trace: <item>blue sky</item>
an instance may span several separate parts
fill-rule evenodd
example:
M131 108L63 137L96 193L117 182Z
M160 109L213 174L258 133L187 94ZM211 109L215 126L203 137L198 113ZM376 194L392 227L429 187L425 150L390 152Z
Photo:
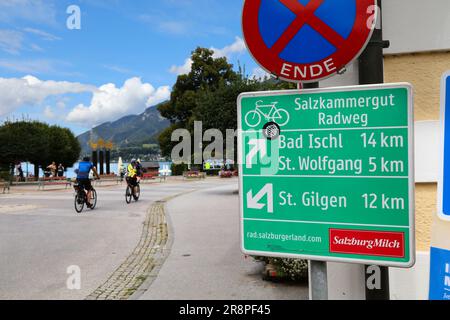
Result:
M189 69L188 59L192 50L199 46L213 48L218 56L227 56L236 67L239 60L246 67L247 73L252 74L257 67L245 49L242 39L241 22L242 1L236 0L222 1L214 0L50 0L0 0L0 123L3 119L26 115L32 118L69 127L77 134L84 132L94 125L132 113L140 113L147 107L167 98L178 74ZM81 30L71 30L67 28L66 22L70 15L66 11L70 5L79 6L81 13Z

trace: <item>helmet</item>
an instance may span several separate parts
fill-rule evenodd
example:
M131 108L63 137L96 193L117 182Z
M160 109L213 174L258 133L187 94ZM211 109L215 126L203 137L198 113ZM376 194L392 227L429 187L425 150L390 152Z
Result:
M135 164L136 163L136 159L133 158L131 161L131 164Z

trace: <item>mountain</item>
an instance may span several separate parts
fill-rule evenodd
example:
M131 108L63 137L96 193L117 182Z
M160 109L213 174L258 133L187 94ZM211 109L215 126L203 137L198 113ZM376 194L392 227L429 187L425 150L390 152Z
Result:
M114 147L124 151L137 148L142 149L144 145L153 145L158 144L157 138L159 133L170 125L169 121L161 116L156 106L146 109L145 112L139 115L130 115L113 122L108 122L100 125L84 133L77 137L82 147L82 154L89 154L91 149L89 143L91 141L96 141L101 138L106 141L113 141ZM155 146L152 147L154 151Z

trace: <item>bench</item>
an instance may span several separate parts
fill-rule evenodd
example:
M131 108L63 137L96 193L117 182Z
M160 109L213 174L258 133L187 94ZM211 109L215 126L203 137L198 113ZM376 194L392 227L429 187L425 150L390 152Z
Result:
M206 177L206 173L198 171L185 171L187 172L183 172L183 178L186 179L205 179Z
M148 180L152 180L157 179L155 178L159 176L159 174L155 173L151 172L153 173L145 173L142 175L142 179L143 181Z
M220 179L221 178L232 178L233 176L233 172L231 171L223 171L219 172Z
M64 185L66 189L73 184L71 183L73 182L69 181L66 177L45 177L39 179L38 187L39 191L42 187L42 190L44 190L45 186L55 186Z
M121 182L121 177L116 175L117 174L111 173L113 174L100 175L100 180L95 180L95 185L99 185L104 183L105 182L111 182L116 184L120 184L118 183Z
M152 173L143 173L142 177L141 178L141 182L144 183L147 181L151 181L154 180L159 179L159 182L165 181L166 179L166 175L162 175L158 173L154 172L150 172Z
M2 188L2 193L5 194L7 190L9 194L10 188L10 183L6 181L0 181L0 188Z

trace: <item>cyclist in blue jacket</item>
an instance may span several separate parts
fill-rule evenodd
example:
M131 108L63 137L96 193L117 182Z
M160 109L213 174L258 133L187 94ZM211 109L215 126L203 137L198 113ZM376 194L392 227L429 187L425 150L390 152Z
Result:
M87 191L87 205L90 209L92 205L90 203L91 195L93 188L89 177L91 169L98 180L101 177L99 176L96 168L91 161L89 157L85 157L82 162L79 163L79 167L76 171L77 175L77 182L79 186L85 188L83 189Z

